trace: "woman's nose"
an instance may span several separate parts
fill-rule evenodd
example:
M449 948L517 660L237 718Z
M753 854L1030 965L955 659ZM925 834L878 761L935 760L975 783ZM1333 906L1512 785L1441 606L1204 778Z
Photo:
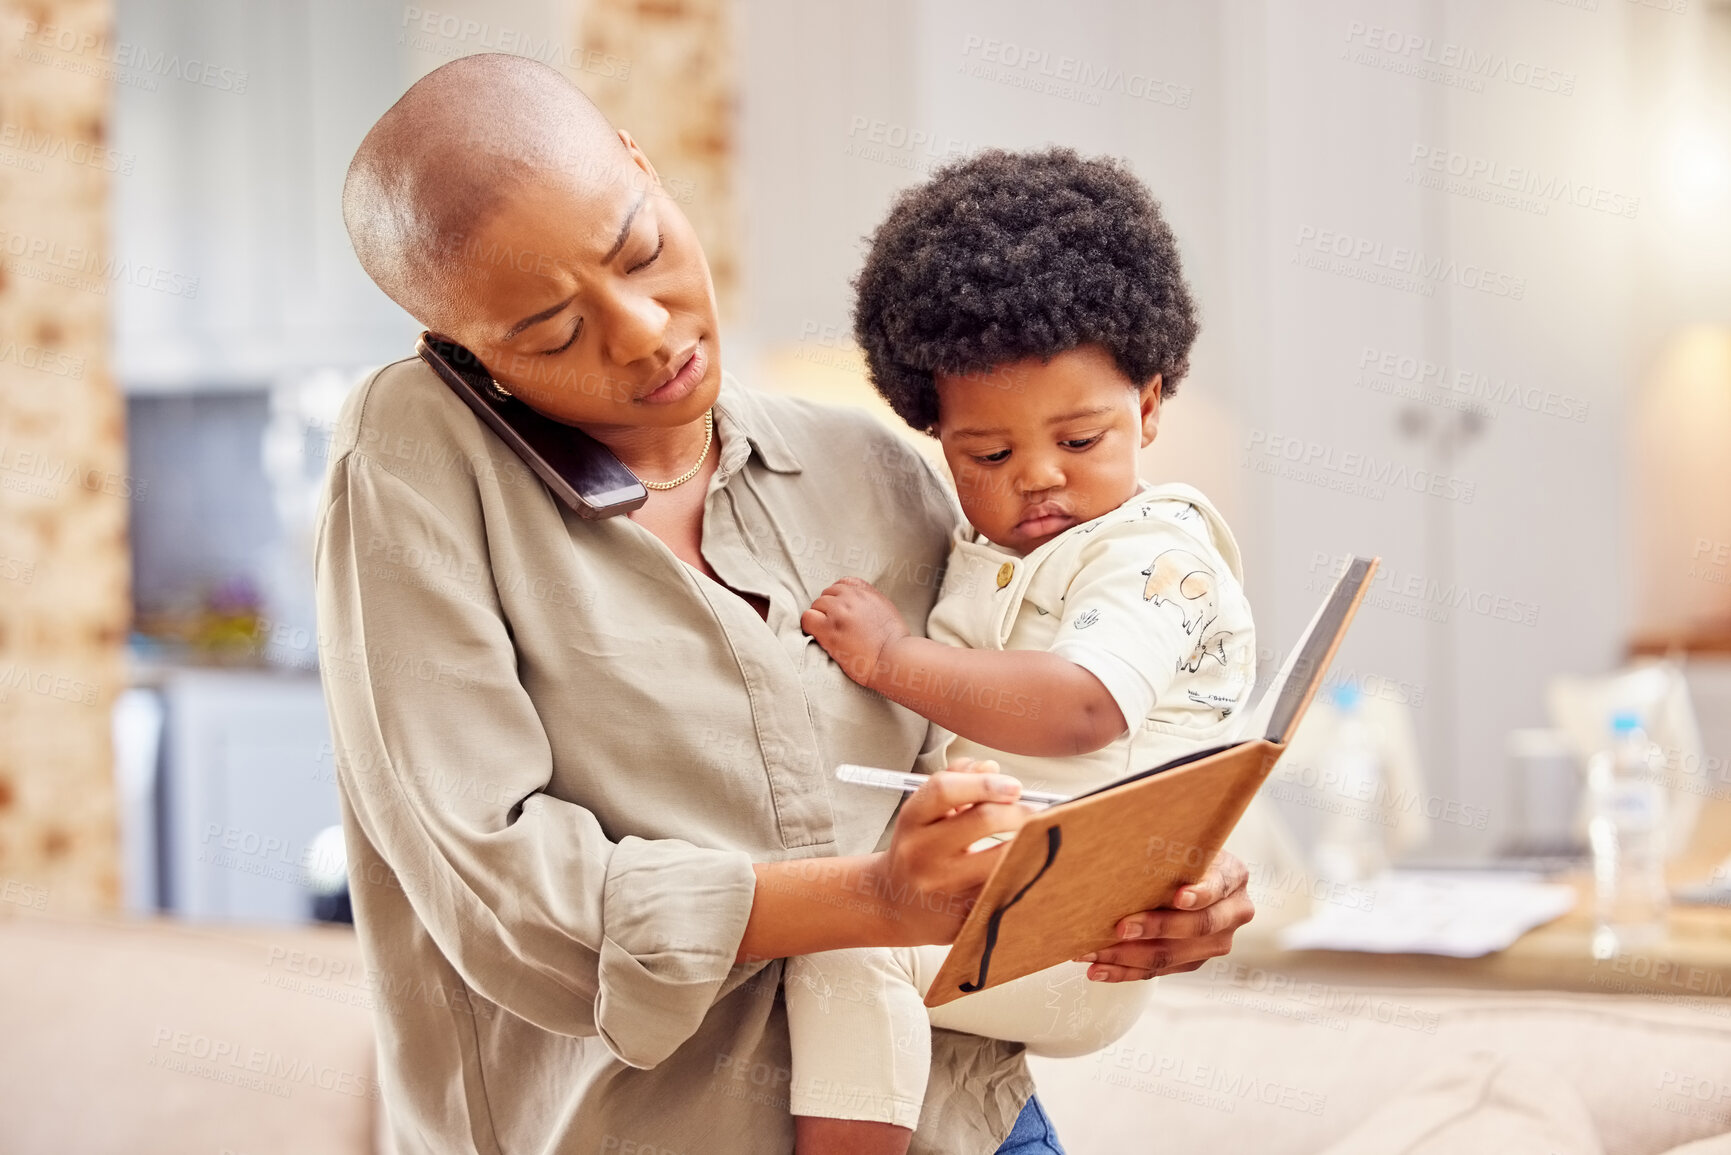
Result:
M646 294L629 293L617 296L607 310L604 345L608 356L617 365L626 366L655 356L665 345L669 313L655 298Z

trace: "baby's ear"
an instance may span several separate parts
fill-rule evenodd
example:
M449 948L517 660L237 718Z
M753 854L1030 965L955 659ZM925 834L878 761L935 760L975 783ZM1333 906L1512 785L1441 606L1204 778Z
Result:
M1157 438L1162 402L1163 376L1157 373L1151 381L1142 388L1139 401L1142 431L1141 447L1149 446Z

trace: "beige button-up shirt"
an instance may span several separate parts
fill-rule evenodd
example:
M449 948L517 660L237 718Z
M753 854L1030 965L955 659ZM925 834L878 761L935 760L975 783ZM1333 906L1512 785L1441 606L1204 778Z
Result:
M734 965L755 888L751 862L868 853L884 839L898 796L834 782L836 762L935 769L937 736L923 719L852 683L799 626L800 614L830 581L849 573L874 582L917 629L932 608L957 510L928 465L868 416L723 384L716 410L720 463L704 499L702 554L725 585L769 600L767 623L746 601L679 560L661 541L625 516L585 522L559 505L526 467L418 360L384 367L353 393L334 438L317 548L321 657L335 743L358 936L378 990L381 1079L389 1119L401 1151L749 1155L791 1151L788 1044L779 962ZM931 1083L914 1153L994 1152L1032 1089L1018 1046L936 1031Z

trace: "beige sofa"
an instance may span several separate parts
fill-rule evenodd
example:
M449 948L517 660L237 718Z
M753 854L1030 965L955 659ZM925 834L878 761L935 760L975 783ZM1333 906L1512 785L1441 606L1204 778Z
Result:
M225 1155L373 1152L379 1104L368 994L353 934L323 928L203 929L168 923L91 923L0 915L0 1151L8 1155Z
M1042 1096L1071 1154L1314 1155L1344 1141L1338 1155L1379 1150L1347 1137L1357 1126L1411 1153L1595 1150L1583 1147L1523 1145L1522 1116L1555 1117L1563 1139L1593 1133L1607 1155L1656 1155L1690 1140L1731 1130L1731 1003L1672 1004L1646 999L1535 994L1499 995L1317 986L1276 994L1237 984L1229 967L1163 981L1155 1006L1127 1039L1095 1057L1033 1061ZM353 937L337 928L209 929L166 923L90 923L0 915L0 1150L9 1155L361 1153L378 1149L380 1128L368 988ZM1398 1139L1403 1128L1429 1134L1428 1147ZM1480 1132L1438 1130L1432 1121L1444 1117Z
M1548 1155L1658 1155L1695 1139L1731 1132L1731 1002L1592 995L1412 990L1305 982L1284 989L1253 974L1246 983L1239 968L1215 963L1194 975L1164 978L1152 1008L1120 1043L1090 1057L1063 1060L1031 1059L1040 1093L1071 1155L1150 1153L1305 1155L1386 1152L1390 1155L1495 1155L1502 1151ZM1433 1136L1424 1143L1398 1137L1403 1128ZM1731 1136L1715 1150L1731 1155Z

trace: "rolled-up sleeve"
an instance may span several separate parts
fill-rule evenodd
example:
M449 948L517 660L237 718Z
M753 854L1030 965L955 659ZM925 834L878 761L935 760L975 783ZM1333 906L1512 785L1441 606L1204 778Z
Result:
M600 1037L620 1060L635 1067L654 1067L696 1032L730 974L755 894L751 859L742 851L704 848L678 839L609 838L590 809L548 793L554 758L546 730L519 676L518 655L491 576L483 533L466 530L403 478L356 450L333 463L317 547L321 655L341 786L355 830L386 865L428 934L465 984L506 1011L551 1032ZM350 874L355 887L378 884Z

